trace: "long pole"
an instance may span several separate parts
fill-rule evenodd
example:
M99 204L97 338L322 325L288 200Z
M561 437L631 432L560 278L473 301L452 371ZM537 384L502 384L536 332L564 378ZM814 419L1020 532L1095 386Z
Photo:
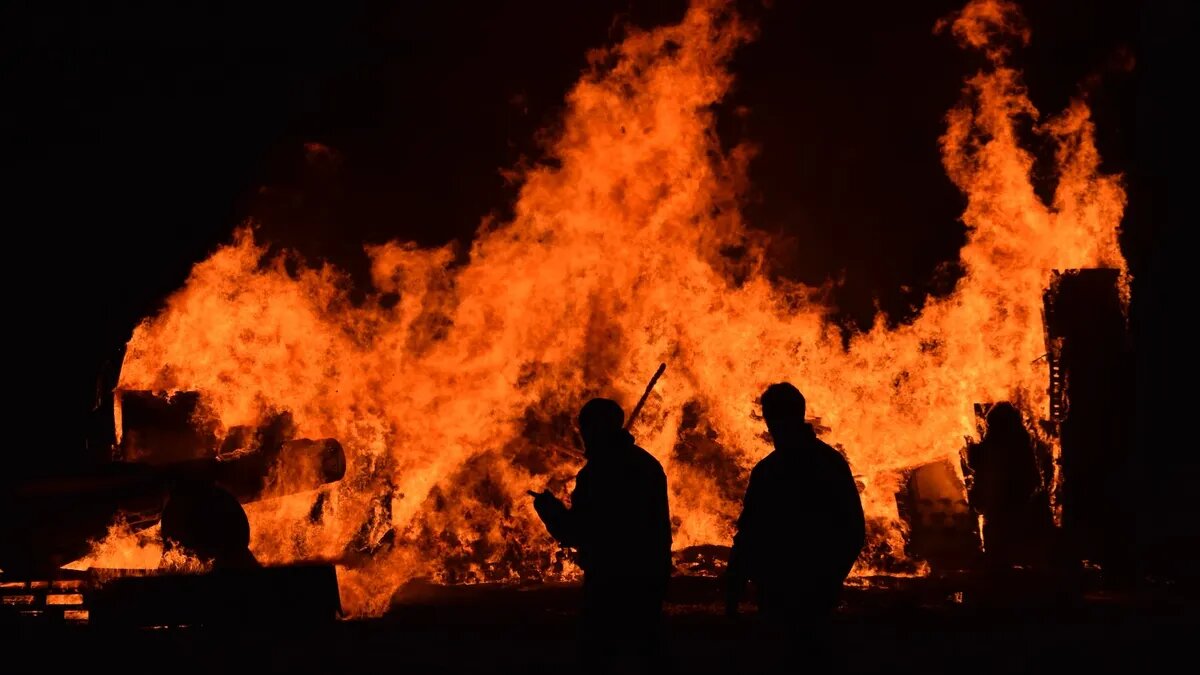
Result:
M660 377L662 376L666 368L666 363L661 363L649 382L643 394L629 415L624 426L624 430L629 430L633 423L640 413L649 396Z

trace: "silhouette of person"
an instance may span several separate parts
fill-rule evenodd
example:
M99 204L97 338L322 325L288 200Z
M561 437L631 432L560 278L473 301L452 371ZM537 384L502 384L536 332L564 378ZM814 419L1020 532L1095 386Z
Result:
M1048 497L1042 489L1032 438L1024 425L1020 412L1009 402L995 404L988 413L986 434L979 443L968 449L968 461L974 474L970 496L972 506L984 517L983 532L985 553L990 564L999 568L1025 562L1033 562L1045 548L1045 539L1051 526Z
M659 668L663 658L660 630L662 604L671 568L671 531L665 473L657 459L634 443L633 437L623 428L624 413L615 401L596 397L583 406L577 419L587 462L578 474L569 509L550 492L534 493L534 507L550 533L561 545L577 549L584 574L580 657L585 671L608 672L622 646L632 647L644 667Z
M806 401L800 391L787 382L770 385L761 397L762 414L776 449L752 469L727 571L726 613L735 614L747 580L755 581L760 612L773 621L788 624L802 623L828 615L835 607L844 581L865 543L865 523L858 491L847 462L837 451L817 438L812 426L805 422Z

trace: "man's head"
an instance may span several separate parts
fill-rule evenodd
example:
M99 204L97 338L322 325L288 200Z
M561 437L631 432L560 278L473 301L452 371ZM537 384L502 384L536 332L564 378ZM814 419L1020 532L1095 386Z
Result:
M597 449L605 447L618 438L623 429L624 413L621 407L614 400L603 398L594 398L587 402L580 411L578 418L578 425L587 454L592 455Z
M762 414L769 432L777 447L794 445L806 435L807 425L805 421L806 401L801 392L790 383L783 382L770 385L761 396Z

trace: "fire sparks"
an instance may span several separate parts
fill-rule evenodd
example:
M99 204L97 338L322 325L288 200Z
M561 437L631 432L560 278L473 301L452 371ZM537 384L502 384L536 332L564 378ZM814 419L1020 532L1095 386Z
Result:
M680 24L631 33L618 46L592 52L589 69L569 93L562 130L548 151L555 163L525 170L512 222L481 227L465 262L446 248L426 249L400 241L368 248L375 290L365 303L351 304L342 273L329 267L289 270L246 230L195 268L161 313L136 328L120 376L124 389L199 390L225 430L290 410L300 437L339 439L347 454L347 476L335 486L248 505L255 554L263 561L339 560L344 606L353 613L382 612L399 586L417 575L455 582L564 576L573 570L544 533L524 493L549 487L562 495L581 460L571 452L571 421L580 404L593 395L613 396L630 408L658 362L671 364L632 430L641 444L660 459L669 476L675 547L728 543L749 468L769 450L755 400L768 383L789 379L803 390L827 440L840 445L863 484L875 555L902 556L903 537L894 499L902 469L957 456L964 436L973 434L973 402L1015 400L1031 422L1047 414L1041 298L1051 270L1100 265L1125 269L1116 238L1125 198L1117 177L1100 174L1087 107L1081 100L1043 123L1006 58L1012 45L1030 39L1014 4L996 0L974 2L944 25L965 47L984 51L990 65L970 78L940 140L946 173L968 197L962 279L950 295L930 298L914 320L891 330L884 321L844 343L812 289L770 282L764 273L762 239L744 224L738 206L751 153L744 147L721 151L711 109L733 82L726 62L753 33L724 2L696 0ZM1022 147L1017 129L1023 120L1037 121L1033 131L1057 145L1058 186L1049 205L1039 199L1031 184L1032 155Z

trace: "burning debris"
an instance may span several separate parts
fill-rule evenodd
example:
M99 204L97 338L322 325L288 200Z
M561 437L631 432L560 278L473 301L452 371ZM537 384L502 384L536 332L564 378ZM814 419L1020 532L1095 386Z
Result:
M310 490L341 479L346 469L341 445L334 439L311 440L294 438L289 415L278 415L263 427L233 429L220 443L200 414L200 397L192 391L169 397L144 392L120 391L122 430L116 461L77 473L31 477L6 488L0 496L5 517L0 526L0 569L11 575L44 575L85 555L118 519L134 532L157 525L163 518L165 534L181 540L210 543L220 549L219 540L244 517L239 504ZM211 509L219 504L227 514L225 526L213 525ZM210 495L198 502L195 496Z
M953 465L948 460L923 465L912 470L905 484L905 488L896 496L901 516L910 527L907 552L911 556L928 562L931 569L940 571L971 569L977 563L980 551L980 538L977 517L968 504L966 490Z

